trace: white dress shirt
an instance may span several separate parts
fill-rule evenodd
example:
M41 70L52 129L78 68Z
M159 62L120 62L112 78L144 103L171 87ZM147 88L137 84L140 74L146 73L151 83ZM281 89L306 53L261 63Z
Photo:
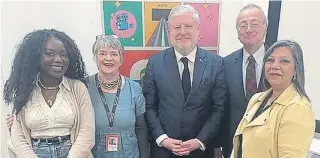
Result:
M193 77L193 73L195 60L197 48L196 46L195 48L191 53L186 56L184 56L181 54L176 50L175 51L176 58L178 66L179 73L180 75L180 79L182 79L183 69L184 71L184 65L182 61L181 60L182 57L184 57L188 58L188 66L190 75L191 87L192 85Z
M31 131L31 138L39 138L54 137L61 136L70 135L75 119L75 115L70 104L71 104L72 96L73 95L67 81L63 77L62 81L59 86L59 90L57 94L56 99L52 107L48 106L41 92L41 88L37 85L34 89L31 95L31 99L28 100L25 107L25 121L27 126Z
M190 52L187 56L184 56L181 54L175 49L175 54L178 66L179 73L180 75L181 80L182 78L182 74L184 69L184 65L182 61L181 60L182 57L187 57L188 59L188 65L190 77L191 85L192 86L193 77L195 61L196 56L197 46L192 50L191 54ZM156 140L156 144L157 142L158 146L162 146L161 145L160 143L165 139L170 138L165 134L161 134ZM196 139L199 143L201 147L199 148L204 151L205 150L205 146L204 145L200 140Z
M255 64L256 70L256 80L257 86L258 88L260 80L262 73L263 64L263 60L265 53L265 46L262 44L259 49L255 52L254 51L253 56L256 62ZM247 60L250 55L243 47L243 61L242 66L243 80L244 92L246 96L246 69L249 62L248 60Z

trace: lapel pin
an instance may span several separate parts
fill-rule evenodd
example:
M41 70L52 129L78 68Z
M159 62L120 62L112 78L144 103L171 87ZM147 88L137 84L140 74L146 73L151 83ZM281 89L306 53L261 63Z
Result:
M199 58L200 62L204 62L202 61L204 60L200 59Z

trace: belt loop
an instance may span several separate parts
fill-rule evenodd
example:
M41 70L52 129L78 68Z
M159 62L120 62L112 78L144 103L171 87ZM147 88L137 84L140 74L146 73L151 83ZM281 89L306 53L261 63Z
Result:
M52 141L54 140L48 141L48 137L45 138L47 144L52 144L53 142Z
M62 140L62 139L59 135L58 139L61 144Z
M34 147L35 145L37 147L39 145L40 141L40 139L36 139L36 141L31 141L34 143L32 143Z
M32 146L38 147L36 146L39 146L40 142L40 139L34 139L32 140L31 138Z

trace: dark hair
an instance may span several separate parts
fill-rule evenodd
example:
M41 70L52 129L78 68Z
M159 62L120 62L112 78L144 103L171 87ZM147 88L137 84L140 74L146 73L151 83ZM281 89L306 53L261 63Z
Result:
M63 32L58 31L54 29L44 29L42 30L37 30L27 34L23 39L17 49L13 62L11 73L9 79L5 82L3 93L5 102L9 105L12 101L17 114L20 111L27 101L30 94L35 85L36 76L40 71L40 64L41 56L45 48L48 38L53 37L62 42L68 54L69 61L69 65L67 70L64 75L68 77L73 79L77 79L85 83L85 78L88 76L85 69L85 65L83 61L82 57L78 48L74 41L67 35Z
M293 83L295 88L300 95L306 98L310 101L310 99L307 94L305 90L305 76L304 69L303 52L300 46L297 42L290 40L281 40L276 42L268 49L264 58L264 65L263 63L264 66L266 62L268 57L271 55L276 48L283 47L289 48L291 51L292 56L294 61L295 73L294 77L292 80ZM271 86L267 80L265 78L264 80L264 86L265 84L266 88L270 88ZM263 76L265 73L265 69L263 66Z

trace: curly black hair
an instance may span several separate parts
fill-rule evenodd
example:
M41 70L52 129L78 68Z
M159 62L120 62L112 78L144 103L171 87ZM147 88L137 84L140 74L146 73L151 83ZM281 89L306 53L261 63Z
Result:
M35 85L36 76L40 71L40 64L41 56L45 48L47 42L50 37L53 37L63 43L68 54L69 61L69 65L67 70L64 75L70 78L79 80L86 84L86 79L85 79L88 75L86 72L84 63L78 47L72 39L67 35L63 32L58 31L54 29L45 29L41 30L36 30L32 32L27 34L23 39L21 43L18 47L17 51L14 58L11 73L9 79L5 82L3 93L5 102L8 104L12 102L16 111L16 115L20 111L27 101L30 94Z

